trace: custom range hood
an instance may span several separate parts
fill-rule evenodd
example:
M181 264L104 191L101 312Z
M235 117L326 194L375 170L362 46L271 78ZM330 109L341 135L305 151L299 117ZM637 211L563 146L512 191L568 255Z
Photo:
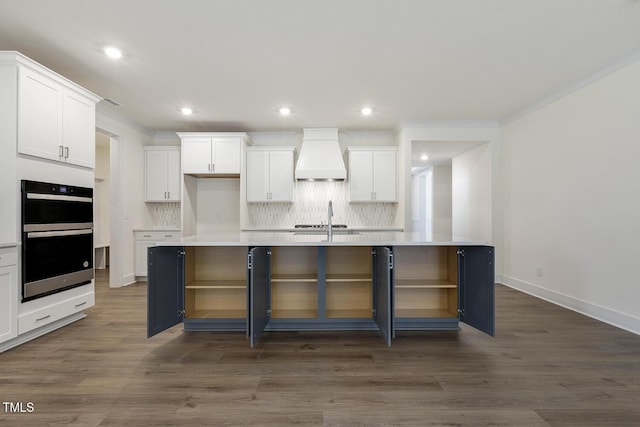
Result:
M341 181L346 179L346 170L338 140L338 128L305 128L303 131L303 141L295 171L295 180L334 181Z

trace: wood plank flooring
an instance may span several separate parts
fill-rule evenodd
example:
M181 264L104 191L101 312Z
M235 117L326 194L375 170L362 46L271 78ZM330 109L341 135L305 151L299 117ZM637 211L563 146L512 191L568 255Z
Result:
M0 355L0 401L34 403L32 413L8 413L0 405L0 424L26 426L37 425L120 426L124 425L303 426L640 426L640 337L502 286L497 286L496 338L489 337L464 325L460 332L400 332L389 349L375 332L266 333L258 348L251 350L243 333L182 332L181 325L150 339L146 338L146 283L141 283L118 289L109 289L104 273L98 272L96 306L87 311L87 318Z

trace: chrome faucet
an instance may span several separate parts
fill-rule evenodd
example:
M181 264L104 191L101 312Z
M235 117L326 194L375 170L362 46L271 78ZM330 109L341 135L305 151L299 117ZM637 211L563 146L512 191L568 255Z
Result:
M332 220L333 214L332 201L329 201L328 206L328 223L327 227L328 239L332 239Z

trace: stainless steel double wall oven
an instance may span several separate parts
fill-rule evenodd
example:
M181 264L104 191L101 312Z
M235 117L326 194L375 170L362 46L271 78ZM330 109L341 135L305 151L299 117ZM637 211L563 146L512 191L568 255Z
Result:
M89 283L93 278L93 188L23 180L21 184L22 188L22 301L24 302Z

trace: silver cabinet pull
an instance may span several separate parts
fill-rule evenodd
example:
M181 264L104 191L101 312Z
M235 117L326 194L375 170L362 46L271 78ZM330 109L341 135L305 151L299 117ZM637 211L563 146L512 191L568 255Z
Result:
M64 155L64 149L63 145L59 145L59 156L61 159Z
M69 158L69 148L67 145L65 148L64 146L65 154L65 159Z
M36 319L36 322L42 321L51 317L51 315L46 315L46 316Z
M86 301L75 305L76 308L80 307L88 303Z

